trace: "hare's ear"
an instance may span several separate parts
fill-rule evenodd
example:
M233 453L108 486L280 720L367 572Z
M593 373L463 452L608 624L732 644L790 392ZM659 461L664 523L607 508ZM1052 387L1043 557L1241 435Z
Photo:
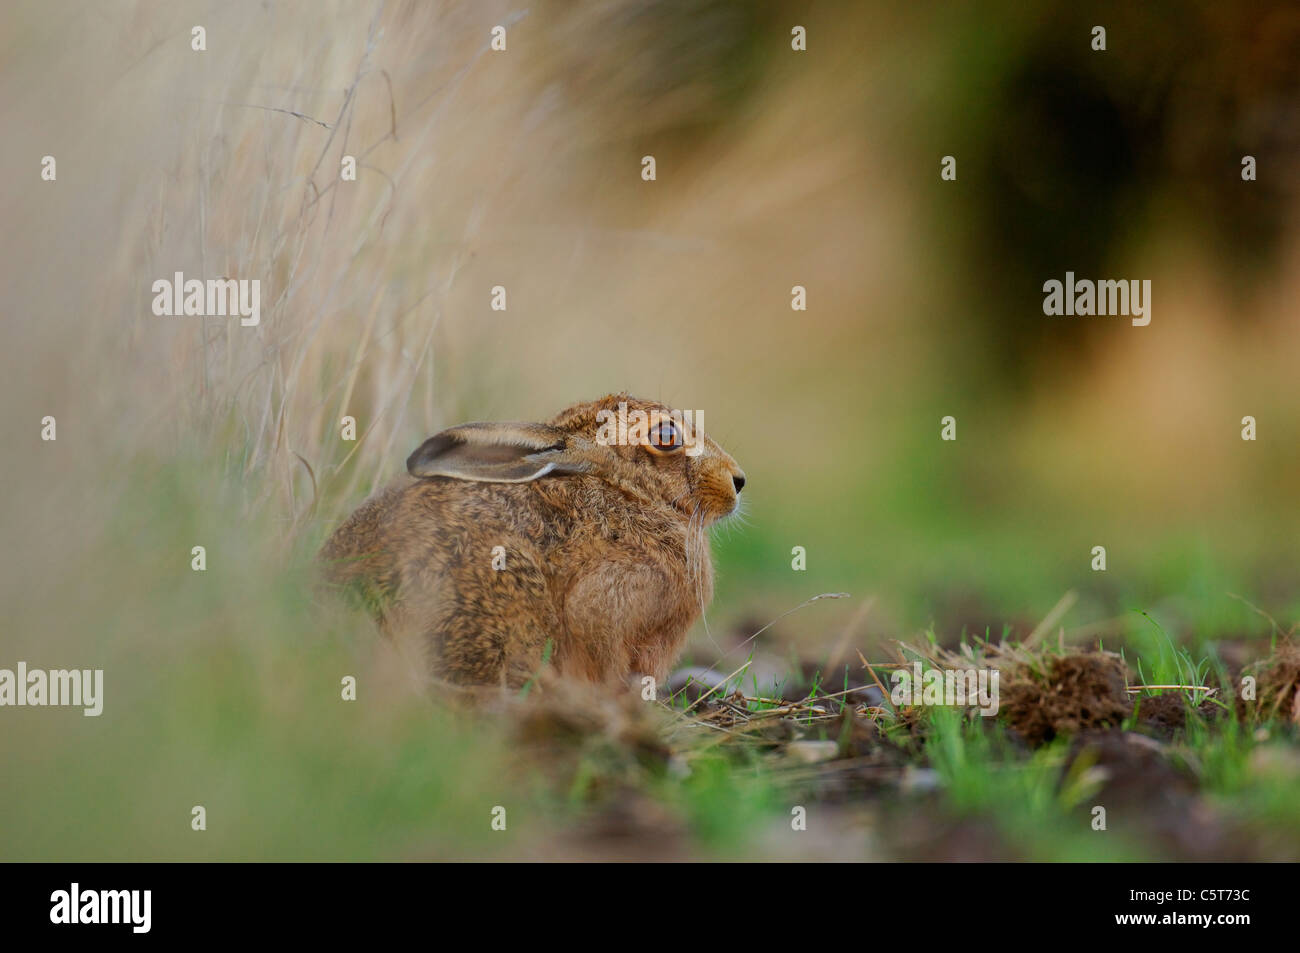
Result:
M414 477L444 476L468 481L510 483L528 482L554 472L577 472L586 469L586 465L569 457L565 448L569 435L564 431L544 424L524 423L471 423L445 430L427 440L407 458L407 470Z

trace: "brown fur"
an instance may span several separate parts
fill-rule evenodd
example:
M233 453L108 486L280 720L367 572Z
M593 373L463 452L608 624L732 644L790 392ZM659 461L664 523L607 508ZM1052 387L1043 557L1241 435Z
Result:
M597 413L626 401L630 410L668 412L664 405L619 394L565 409L546 424L472 424L442 432L417 449L407 462L410 472L364 503L328 540L321 554L331 581L358 591L387 633L420 637L434 676L461 685L521 685L542 668L544 646L552 641L551 662L558 674L593 682L617 682L644 673L663 681L682 648L688 630L711 599L714 579L705 527L734 512L743 475L734 460L705 435L699 456L635 446L609 446L597 442ZM505 569L493 569L492 550L504 546Z

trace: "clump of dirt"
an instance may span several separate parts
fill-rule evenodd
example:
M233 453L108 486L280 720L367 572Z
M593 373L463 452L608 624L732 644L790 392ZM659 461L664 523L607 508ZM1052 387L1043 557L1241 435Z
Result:
M1023 663L1002 672L1001 716L1030 745L1040 745L1060 735L1076 735L1083 731L1120 727L1132 710L1127 688L1127 669L1121 657L1109 652L1072 652L1064 655L1039 658L1041 665Z
M1184 767L1169 761L1166 747L1158 741L1133 732L1114 731L1096 732L1088 731L1077 735L1072 739L1062 772L1063 777L1071 775L1081 757L1101 784L1096 796L1127 807L1139 806L1152 813L1160 813L1155 808L1170 809L1183 806L1185 799L1196 794L1198 787L1195 777Z
M1099 787L1076 808L1081 823L1091 820L1094 808L1105 807L1109 826L1141 836L1148 847L1164 859L1183 861L1205 861L1240 855L1241 845L1233 841L1220 816L1199 796L1199 784L1193 772L1170 758L1170 749L1153 739L1130 731L1084 732L1073 739L1062 773L1062 779L1084 770Z
M1164 741L1172 741L1184 734L1189 714L1194 711L1207 720L1213 720L1221 715L1225 709L1207 699L1194 707L1182 691L1171 691L1160 694L1143 696L1139 704L1137 716L1137 728L1143 733Z
M1256 680L1256 696L1253 701L1238 698L1242 713L1263 720L1280 717L1300 724L1300 644L1289 637L1279 642L1271 656L1243 669L1242 676L1253 676Z

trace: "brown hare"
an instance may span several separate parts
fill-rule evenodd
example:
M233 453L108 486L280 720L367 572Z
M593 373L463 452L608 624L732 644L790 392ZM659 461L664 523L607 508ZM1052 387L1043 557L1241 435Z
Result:
M463 686L524 684L548 662L559 675L599 683L623 682L635 675L650 675L662 682L682 648L688 630L712 598L713 574L706 528L737 510L745 477L735 460L702 432L702 421L652 401L612 395L568 408L545 423L471 423L447 429L423 442L407 459L408 473L367 501L334 532L320 553L330 580L358 592L388 634L419 636L434 677Z

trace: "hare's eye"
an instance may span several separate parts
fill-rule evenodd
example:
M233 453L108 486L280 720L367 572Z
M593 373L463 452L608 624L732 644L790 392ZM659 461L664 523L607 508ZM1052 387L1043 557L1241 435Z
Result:
M649 443L653 449L664 452L676 450L682 446L682 436L677 426L670 421L663 421L651 429L649 436Z

